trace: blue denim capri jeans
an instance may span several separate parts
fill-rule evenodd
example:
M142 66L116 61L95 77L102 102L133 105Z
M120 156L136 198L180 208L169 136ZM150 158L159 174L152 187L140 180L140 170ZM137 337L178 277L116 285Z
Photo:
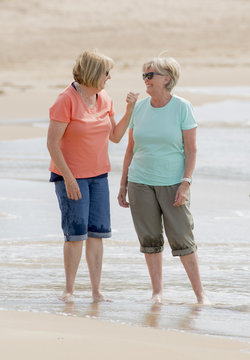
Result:
M80 188L82 198L78 200L73 200L68 198L67 195L64 181L62 180L55 182L55 189L61 212L61 223L64 234L65 241L78 241L85 240L89 237L100 238L107 238L111 237L110 214L109 188L108 183L108 177L96 177L81 179L76 179Z

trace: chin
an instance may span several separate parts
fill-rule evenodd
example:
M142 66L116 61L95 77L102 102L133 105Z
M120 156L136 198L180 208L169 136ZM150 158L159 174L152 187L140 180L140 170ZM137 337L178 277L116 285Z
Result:
M97 93L102 91L104 88L104 86L100 86L100 87L96 89L96 91Z

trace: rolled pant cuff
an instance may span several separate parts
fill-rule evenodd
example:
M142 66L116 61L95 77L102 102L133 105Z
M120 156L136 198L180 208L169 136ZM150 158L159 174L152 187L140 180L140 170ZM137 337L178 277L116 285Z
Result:
M110 238L112 236L112 232L103 233L93 232L88 232L88 237L99 238Z
M71 241L82 241L87 239L88 237L88 235L87 234L81 235L71 235L65 234L64 236L64 240L68 242Z
M156 247L142 247L141 245L140 250L140 252L149 254L158 253L162 252L164 250L164 246Z
M195 245L193 246L192 247L181 250L172 250L172 255L175 256L183 256L191 254L196 252L197 250L197 246Z

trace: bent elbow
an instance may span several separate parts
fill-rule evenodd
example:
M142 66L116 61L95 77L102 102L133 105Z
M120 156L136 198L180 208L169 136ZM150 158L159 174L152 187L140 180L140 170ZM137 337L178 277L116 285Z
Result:
M112 141L114 143L119 143L121 139L121 138L116 137L112 136L109 137L110 141Z

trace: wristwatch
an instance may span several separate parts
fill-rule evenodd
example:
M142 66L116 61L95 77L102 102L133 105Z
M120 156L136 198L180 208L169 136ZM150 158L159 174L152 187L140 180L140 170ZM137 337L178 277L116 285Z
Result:
M192 182L192 179L190 178L185 178L187 177L183 178L182 177L182 182L185 181L189 183L190 186Z

